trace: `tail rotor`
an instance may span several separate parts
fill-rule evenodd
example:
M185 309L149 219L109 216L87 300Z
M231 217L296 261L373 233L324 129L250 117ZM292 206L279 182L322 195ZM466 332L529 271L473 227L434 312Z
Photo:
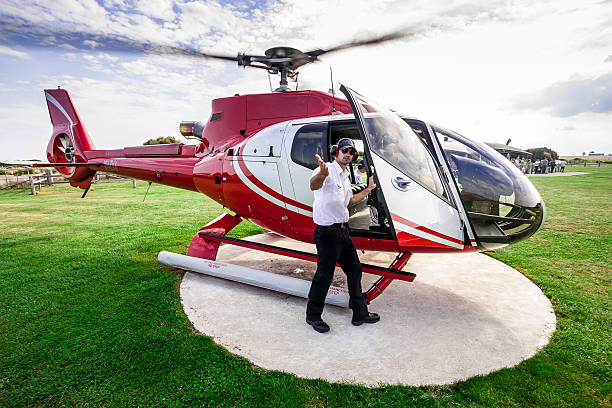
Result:
M74 145L70 137L66 134L61 134L56 136L53 142L53 158L52 162L59 163L76 163L75 150ZM74 174L76 167L57 167L58 171L68 177L72 176Z

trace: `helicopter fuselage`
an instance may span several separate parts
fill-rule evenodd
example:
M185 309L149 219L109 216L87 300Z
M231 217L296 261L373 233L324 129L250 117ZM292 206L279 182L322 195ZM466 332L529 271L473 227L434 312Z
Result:
M368 164L368 175L374 175L379 187L366 199L350 208L349 228L357 249L406 253L475 251L489 248L470 219L457 184L457 176L429 124L410 118L404 119L416 133L412 143L422 144L441 190L435 191L417 178L412 179L397 169L397 164L362 137L363 130L348 101L318 91L308 91L236 96L213 100L211 118L203 125L199 145L176 144L128 147L110 150L95 150L66 90L45 90L54 131L46 153L50 163L62 163L68 166L59 168L76 187L88 188L96 171L103 171L203 193L240 217L276 233L305 242L311 242L314 225L312 218L313 195L309 188L309 180L316 165L315 153L330 161L329 148L342 137L350 137L362 145L361 151ZM66 136L73 142L74 160L69 162L64 155ZM351 169L351 179L355 193L365 188L364 180L356 180ZM499 247L507 244L502 233L492 241Z

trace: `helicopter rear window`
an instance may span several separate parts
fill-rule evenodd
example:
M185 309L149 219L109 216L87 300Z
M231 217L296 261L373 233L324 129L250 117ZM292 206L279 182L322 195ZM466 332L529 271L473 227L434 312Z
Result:
M324 141L326 137L327 129L327 123L314 123L312 124L308 124L302 127L296 132L291 150L291 159L296 163L311 169L315 169L318 165L317 159L315 158L315 154L319 154L323 159L324 155Z

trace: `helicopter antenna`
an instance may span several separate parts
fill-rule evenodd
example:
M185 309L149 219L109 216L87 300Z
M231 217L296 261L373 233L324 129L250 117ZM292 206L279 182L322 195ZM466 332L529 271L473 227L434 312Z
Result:
M272 87L270 75L270 72L269 71L267 72L269 83L270 92L272 92Z
M148 193L150 187L152 183L150 180L149 183L143 199L143 203L144 202Z
M330 74L332 99L332 104L333 108L332 112L334 112L336 111L335 106L335 95L333 79L333 73L331 65L330 68Z

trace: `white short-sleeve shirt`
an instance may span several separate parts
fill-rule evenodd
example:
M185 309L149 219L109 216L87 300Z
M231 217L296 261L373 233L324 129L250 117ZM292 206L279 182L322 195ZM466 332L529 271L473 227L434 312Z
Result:
M341 166L335 160L331 163L327 163L329 173L320 189L314 191L313 216L313 220L317 225L328 226L337 223L341 223L348 222L349 217L348 204L353 195L348 170L342 170ZM311 177L319 173L320 169L318 166L313 172Z
M357 169L355 169L354 172L356 184L360 184L363 183L363 174L366 174L361 172Z

